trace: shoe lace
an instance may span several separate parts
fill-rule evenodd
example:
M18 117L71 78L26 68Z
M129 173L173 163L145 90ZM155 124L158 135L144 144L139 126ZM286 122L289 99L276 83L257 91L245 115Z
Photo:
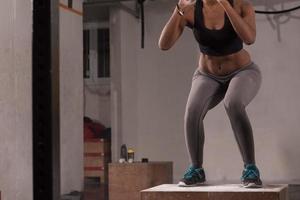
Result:
M184 178L190 179L191 178L194 176L199 175L199 171L198 173L197 170L195 168L191 167L189 167L185 173L184 176Z
M259 177L259 171L255 168L246 168L243 172L243 174L241 178L244 179L255 179Z

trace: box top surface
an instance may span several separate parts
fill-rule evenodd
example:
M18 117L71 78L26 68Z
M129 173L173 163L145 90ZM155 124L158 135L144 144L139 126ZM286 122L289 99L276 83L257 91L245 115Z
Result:
M176 184L165 184L161 185L144 190L141 191L144 192L273 192L278 193L288 187L288 185L280 184L273 185L271 184L262 186L264 187L262 188L252 188L250 189L244 188L239 184L232 184L212 185L206 184L201 186L195 187L180 187Z
M128 165L155 165L159 164L157 165L164 164L173 164L173 162L171 161L155 161L143 162L145 163L138 161L136 161L132 163L125 162L127 163L123 163L115 162L109 163L109 165L117 166Z

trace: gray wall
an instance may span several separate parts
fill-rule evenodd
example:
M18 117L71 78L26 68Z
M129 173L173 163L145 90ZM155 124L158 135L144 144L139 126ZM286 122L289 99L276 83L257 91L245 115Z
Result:
M32 67L31 57L32 33L32 6L31 1L16 1L6 0L1 1L0 14L1 18L7 20L1 20L0 23L1 30L0 35L0 66L1 70L0 81L0 125L1 129L0 140L0 190L2 194L1 200L33 200L32 167ZM82 65L82 17L61 10L60 17L60 45L61 105L61 179L62 194L73 190L81 190L83 186L83 88ZM75 9L81 9L81 1L74 2ZM66 0L61 2L66 4Z
M145 49L140 49L140 25L139 21L124 11L115 9L111 15L112 63L112 93L114 94L112 106L113 113L112 118L114 149L114 159L118 159L120 143L125 143L136 150L137 159L147 157L151 160L169 160L174 161L174 180L178 181L189 163L183 135L183 121L184 109L190 87L192 74L196 67L199 55L199 51L191 30L186 29L176 45L169 51L163 52L158 49L157 44L160 33L174 8L174 2L164 1L147 1L145 8L146 37ZM257 40L255 45L245 47L252 55L252 59L260 66L263 76L263 85L258 95L247 108L253 127L256 147L257 163L261 170L263 179L271 181L296 182L300 179L299 167L300 163L299 157L300 150L297 146L300 140L298 120L300 116L300 109L298 105L300 94L297 89L300 85L299 73L300 75L299 60L300 43L299 34L300 30L299 19L292 16L300 16L300 11L275 17L257 16ZM242 162L227 116L226 115L222 103L208 113L205 121L206 139L204 155L204 165L209 180L214 181L238 180L241 174ZM287 8L297 5L300 1L288 1L291 3L280 3L269 5L276 9ZM256 3L259 9L265 9L265 5Z
M32 169L32 100L31 96L32 92L31 88L32 80L31 72L32 68L31 56L32 10L31 1L22 1L2 0L0 8L0 45L0 68L1 72L0 79L0 127L1 131L0 136L0 187L2 200L32 200L33 196Z
M60 11L60 112L61 150L61 193L64 194L75 190L80 191L83 189L83 70L82 66L83 60L82 56L83 48L82 35L83 33L82 16L61 8ZM79 11L82 10L82 0L77 0L73 2L73 8ZM66 0L61 2L65 4L68 2Z

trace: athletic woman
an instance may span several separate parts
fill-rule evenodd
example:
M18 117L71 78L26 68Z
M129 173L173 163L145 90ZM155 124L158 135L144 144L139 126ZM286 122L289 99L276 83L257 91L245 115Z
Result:
M159 46L161 50L166 50L170 49L181 35L185 27L191 28L198 44L201 52L198 66L193 76L191 87L186 106L184 121L185 140L191 163L183 177L178 184L180 186L192 186L199 185L205 182L205 173L202 166L203 162L204 131L203 126L203 120L207 112L223 100L226 111L243 159L244 167L241 178L242 185L248 188L262 186L259 171L255 163L254 143L251 125L246 112L245 108L257 94L261 84L261 73L258 67L251 59L250 55L243 47L243 43L250 45L254 43L256 36L255 13L252 5L247 0L196 0L196 2L189 0L179 0L172 15L162 31L159 41Z

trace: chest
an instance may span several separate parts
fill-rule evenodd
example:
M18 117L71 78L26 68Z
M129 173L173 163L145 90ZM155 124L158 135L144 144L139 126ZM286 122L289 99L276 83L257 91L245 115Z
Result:
M200 15L202 14L202 16L198 16L198 17L202 18L203 25L208 29L214 30L218 30L223 28L225 23L226 17L227 17L225 12L223 8L219 5L218 5L211 8L207 7L200 8L198 9L202 9L202 12L199 12Z
M186 12L185 18L188 23L189 24L193 26L195 25L195 17L197 18L201 18L206 28L214 30L222 29L223 25L224 26L227 15L221 5L217 6L213 8L206 7L204 6L199 8L199 7L196 9L201 9L201 12L195 12L196 8L196 5L192 7L192 8L187 14ZM240 6L233 3L232 7L233 7L236 12L237 12L240 16L242 12ZM194 15L198 14L198 16L196 16Z
M207 6L203 4L202 0L199 0L197 5L195 6L194 19L194 27L193 31L196 38L199 43L207 46L212 45L217 46L221 46L227 43L229 43L236 39L237 36L232 25L228 16L224 9L219 3L214 6Z

